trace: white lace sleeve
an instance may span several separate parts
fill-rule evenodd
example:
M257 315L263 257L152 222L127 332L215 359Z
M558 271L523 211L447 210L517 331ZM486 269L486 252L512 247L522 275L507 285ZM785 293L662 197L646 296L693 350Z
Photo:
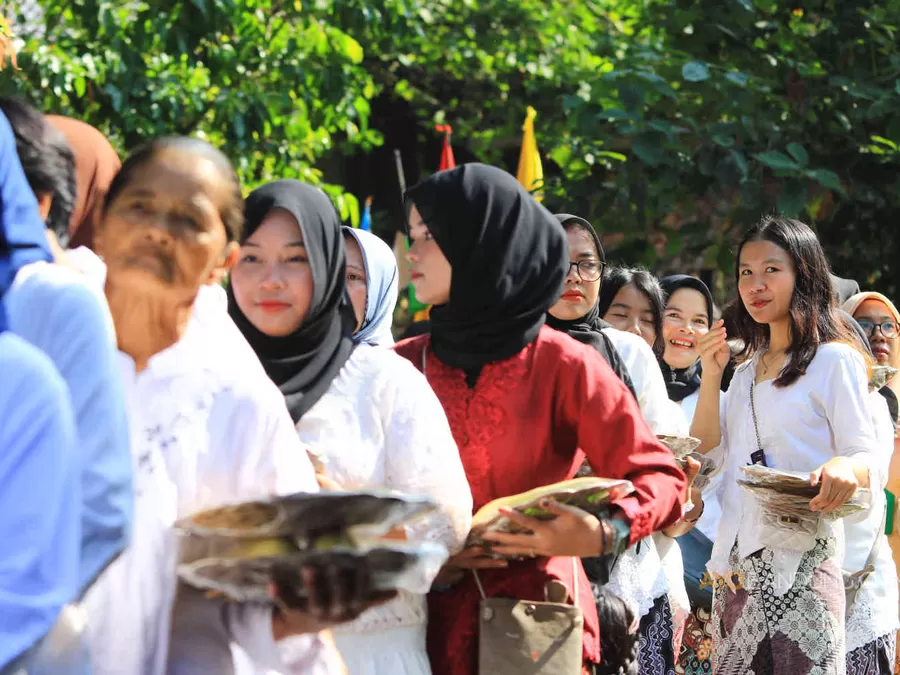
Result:
M403 492L430 496L440 504L440 512L407 527L407 535L412 540L425 540L443 544L451 554L460 550L471 526L472 504L471 493L458 451L442 407L424 376L405 360L397 355L397 365L384 392L382 412L384 423L386 462L386 480L388 487ZM422 592L427 592L436 569L429 579L423 579Z

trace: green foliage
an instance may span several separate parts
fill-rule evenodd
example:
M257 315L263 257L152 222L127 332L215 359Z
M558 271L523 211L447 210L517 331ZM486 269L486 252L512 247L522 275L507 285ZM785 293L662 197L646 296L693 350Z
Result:
M815 224L838 273L895 295L900 291L900 270L894 263L900 248L900 0L796 0L790 4L769 0L446 0L43 0L46 36L28 41L20 54L21 72L0 74L0 89L18 89L46 108L88 120L110 134L122 151L158 133L198 133L224 148L235 161L248 188L272 177L293 176L319 182L325 158L368 151L381 143L373 102L405 101L417 112L422 135L433 137L433 123L452 123L455 143L479 159L514 170L526 105L537 108L536 132L545 158L545 205L586 215L606 234L617 258L659 269L731 268L735 240L763 214L777 210ZM330 188L347 220L358 211L354 198Z
M43 0L44 19L43 36L29 38L21 52L22 73L0 78L3 91L22 94L44 109L81 118L102 129L123 152L159 134L196 134L221 147L232 157L247 188L277 177L294 177L316 183L322 180L315 163L333 148L370 148L380 142L380 134L369 126L369 101L376 92L374 82L362 64L362 47L347 33L304 12L300 2L288 3L270 0L162 0L127 2L116 0ZM346 218L357 217L356 200L331 187Z
M900 1L799 0L787 5L770 0L610 0L508 3L504 0L376 3L353 1L332 3L354 20L341 23L364 47L367 67L384 90L413 103L425 124L447 121L454 125L456 139L483 161L501 162L513 171L525 106L536 106L538 144L555 166L545 164L547 205L585 214L604 232L622 234L616 257L661 269L712 266L730 272L734 245L742 232L764 214L779 211L815 224L838 272L891 293L900 292L900 270L893 264L900 246L897 224L900 219Z

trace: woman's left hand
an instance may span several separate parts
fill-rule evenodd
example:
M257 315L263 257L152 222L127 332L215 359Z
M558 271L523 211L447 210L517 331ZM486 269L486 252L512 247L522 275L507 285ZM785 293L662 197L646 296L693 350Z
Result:
M848 501L860 485L854 460L847 457L834 457L810 474L810 481L813 486L821 484L820 491L818 495L810 501L810 510L827 513L836 509Z
M559 556L592 557L600 555L602 539L601 524L598 518L578 508L564 505L550 499L541 501L541 508L557 516L552 520L539 520L522 514L512 509L502 509L501 513L515 523L532 532L532 534L508 534L496 532L484 533L483 538L491 544L491 551L501 555L513 557Z

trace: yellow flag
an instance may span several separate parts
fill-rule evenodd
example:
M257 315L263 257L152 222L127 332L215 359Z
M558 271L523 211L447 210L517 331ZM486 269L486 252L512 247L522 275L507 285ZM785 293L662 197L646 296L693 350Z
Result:
M538 150L534 133L534 120L536 116L535 108L528 106L526 114L526 118L523 128L523 137L517 173L517 179L528 191L532 193L539 202L543 200L543 193L541 189L543 185L543 172L541 160Z

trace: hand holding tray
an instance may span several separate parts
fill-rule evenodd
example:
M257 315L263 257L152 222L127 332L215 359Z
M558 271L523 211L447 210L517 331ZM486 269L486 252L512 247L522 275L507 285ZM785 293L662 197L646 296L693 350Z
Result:
M541 487L520 494L495 500L485 505L475 514L466 546L481 546L489 550L491 545L480 536L485 532L492 531L508 533L522 533L522 528L500 513L501 508L513 509L527 516L543 520L554 519L555 515L540 507L540 502L547 497L563 504L576 507L598 516L606 512L610 503L633 492L634 488L630 481L622 479L611 479L595 477L581 477Z
M783 519L786 525L797 519L808 519L812 516L833 520L849 516L869 508L872 496L867 488L858 488L852 497L843 505L837 509L828 513L812 512L809 507L809 502L820 493L820 485L811 485L809 472L786 471L758 465L741 466L745 478L737 481L740 486L755 496L764 510Z

